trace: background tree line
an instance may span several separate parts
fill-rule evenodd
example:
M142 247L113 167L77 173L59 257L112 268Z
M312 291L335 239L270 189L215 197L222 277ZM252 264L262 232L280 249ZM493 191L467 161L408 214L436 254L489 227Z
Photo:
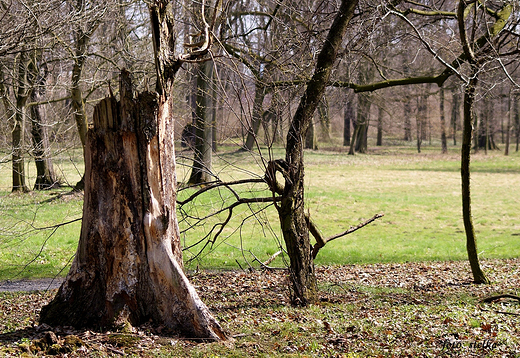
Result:
M2 0L2 36L0 48L0 74L2 163L12 163L13 191L25 191L32 187L39 189L65 184L81 189L82 183L66 183L52 165L52 159L72 148L82 149L94 102L117 89L114 78L123 67L134 73L136 90L152 87L155 82L147 7L139 1L74 1L22 2ZM457 60L461 53L455 9L458 2L430 1L415 5L402 1L387 3L364 1L358 7L334 72L334 79L321 100L306 139L305 148L345 146L350 154L366 152L369 145L414 143L420 153L422 146L440 143L443 151L450 145L460 144L463 85L456 76L447 76L441 88L431 82L407 86L376 89L368 87L359 92L349 84L363 86L398 78L422 79L443 71L443 64L431 59L444 58L447 64ZM183 129L193 154L193 172L187 182L194 183L211 180L211 154L218 152L218 143L232 144L238 149L257 150L278 143L282 145L304 84L310 76L311 64L326 31L323 27L332 15L332 4L313 1L303 3L259 1L254 3L234 2L225 3L219 20L218 49L213 50L213 59L204 63L186 63L176 82L176 137L179 141ZM481 80L476 99L474 148L485 150L518 148L520 129L517 93L517 3L512 1L512 14L505 28L495 39L496 46L481 65ZM200 15L189 2L175 2L176 11L187 20L179 35L187 42L196 43L201 30ZM37 168L34 182L27 183L24 163L34 159ZM492 19L502 2L489 2L474 5L484 7ZM483 18L474 18L474 22L486 27Z

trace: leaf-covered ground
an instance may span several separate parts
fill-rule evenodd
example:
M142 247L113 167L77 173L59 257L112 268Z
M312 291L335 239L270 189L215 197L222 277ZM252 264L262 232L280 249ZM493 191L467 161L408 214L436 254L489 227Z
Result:
M304 309L291 307L288 303L287 283L284 271L259 272L201 272L193 275L191 279L198 291L232 339L225 343L207 343L184 339L166 334L160 327L140 327L109 332L78 331L65 327L38 326L36 322L39 310L55 292L18 293L6 292L0 293L0 356L44 356L55 355L65 357L112 356L167 357L250 357L254 356L339 357L520 357L520 301L513 296L520 296L520 259L484 261L483 267L494 284L488 285L472 285L468 264L464 262L441 262L317 267L317 273L321 290L321 302ZM504 294L512 295L490 302L481 302L483 298Z

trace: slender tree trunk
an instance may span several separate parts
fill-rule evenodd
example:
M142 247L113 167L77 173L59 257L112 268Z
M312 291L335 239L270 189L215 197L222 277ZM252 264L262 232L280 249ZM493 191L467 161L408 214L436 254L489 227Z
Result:
M292 303L298 305L307 305L317 300L317 286L311 250L308 225L305 218L304 193L303 139L312 120L320 99L322 98L340 47L349 22L353 14L359 0L342 0L340 7L317 59L314 75L308 83L295 114L291 122L287 136L286 155L282 171L285 181L281 202L277 207L283 235L290 262L290 276L292 291Z
M510 138L511 126L511 118L513 114L514 98L510 92L510 94L508 100L508 112L507 110L508 115L507 122L505 130L505 153L504 153L506 156L509 155Z
M444 89L445 88L441 87L439 93L440 116L441 128L441 150L444 155L448 152L447 143L446 128L444 108L444 102L445 98L444 93Z
M377 132L377 138L376 145L378 146L382 146L383 128L383 118L384 112L382 107L380 105L378 108L378 113Z
M461 154L461 168L462 190L462 204L463 218L466 235L466 244L468 256L475 284L476 283L489 283L489 281L480 267L473 223L472 221L471 206L470 181L470 169L471 141L473 130L473 107L476 88L478 82L477 71L474 70L466 87L464 96L463 127L463 134Z
M344 109L344 118L343 141L343 146L350 146L351 142L351 127L354 120L354 107L352 102L353 98L354 97L350 94L348 95L347 96L346 101Z
M423 109L421 101L422 96L418 96L420 97L417 97L417 102L416 123L416 134L417 140L416 144L418 153L421 153L422 135L423 130L422 128L424 123L423 120L424 112L423 114Z
M515 151L517 152L519 151L520 137L520 101L518 98L518 94L514 93L512 98L513 102L512 108L513 114L513 120L515 131L516 146Z
M35 105L30 108L32 126L31 131L33 146L33 152L37 173L34 189L39 190L54 188L60 185L54 172L52 161L50 154L50 143L47 129L44 109L39 105ZM36 63L32 62L30 68L31 75L35 86L30 97L32 102L40 102L43 98L44 89L47 73L46 68L39 69Z
M25 171L25 164L23 152L25 143L24 136L25 131L26 103L28 97L27 80L27 58L26 53L22 51L19 56L17 66L18 75L17 79L16 104L16 108L14 118L15 122L12 134L12 192L28 192L29 190L26 184Z
M331 140L331 136L330 129L331 131L330 120L328 102L325 95L319 103L318 108L319 119L321 130L321 138L323 141L330 142Z
M402 138L406 141L413 141L412 132L411 115L412 117L411 109L410 100L408 96L405 96L404 101L403 109L404 121L404 138Z
M211 181L212 177L211 173L212 169L212 148L213 134L212 136L213 122L211 117L212 111L212 102L209 93L211 89L209 82L213 72L213 63L209 61L200 65L199 72L197 78L197 91L195 115L196 115L195 132L195 136L194 159L191 174L188 182L191 184L197 184Z
M366 153L368 149L367 144L367 139L370 117L370 112L371 104L370 97L367 93L358 94L358 109L357 114L356 127L359 127L355 131L353 138L355 141L355 150L359 153Z
M82 147L83 152L85 157L86 138L88 127L88 123L84 101L80 84L83 68L86 58L87 44L88 38L84 33L79 34L75 40L75 52L76 56L73 63L71 83L71 94L73 115ZM83 190L85 185L85 177L83 175L79 182L75 185L74 190L79 191Z
M251 125L248 129L246 141L244 145L244 150L251 151L253 147L257 141L258 132L262 122L263 103L265 96L265 88L258 82L260 81L255 81L255 95L253 104L252 117L252 121Z
M454 146L458 145L457 144L457 127L459 120L459 95L456 90L457 89L453 89L452 92L452 101L451 122L453 143Z
M305 140L305 144L304 148L307 149L317 150L318 148L317 138L315 129L315 125L313 120L311 120L309 124L309 127L307 131Z

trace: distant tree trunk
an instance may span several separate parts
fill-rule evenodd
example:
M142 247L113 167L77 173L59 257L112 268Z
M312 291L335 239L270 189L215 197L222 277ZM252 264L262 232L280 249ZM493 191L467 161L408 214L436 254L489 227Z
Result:
M423 137L424 132L425 134L424 126L425 128L425 122L426 108L424 104L424 100L425 96L421 95L417 97L416 125L417 147L418 154L419 153L421 153L421 148Z
M191 184L197 184L212 181L212 147L213 137L212 132L213 122L211 117L212 111L211 109L212 105L211 96L208 94L211 89L209 80L212 76L213 70L213 63L209 61L201 64L199 70L197 78L197 89L195 114L196 118L195 127L195 135L194 158L191 174L188 182Z
M480 117L480 123L476 144L477 142L478 149L484 149L486 154L488 150L493 150L497 149L494 139L493 133L490 132L490 119L491 117L490 98L483 98L482 109Z
M83 151L85 154L86 136L88 128L88 121L82 92L80 84L83 68L86 58L87 47L89 35L78 29L75 40L75 56L72 69L71 88L71 93L73 116L75 121ZM85 182L84 174L79 182L75 184L74 190L79 191L84 190Z
M514 98L511 92L508 99L508 115L507 122L505 130L505 153L504 153L506 156L509 155L510 138L511 126L511 118L513 115Z
M421 127L421 136L422 140L425 140L429 137L427 136L428 130L428 117L429 119L428 112L428 97L425 93L424 95L419 96L418 108L418 112L421 112L422 114L419 118L419 119L421 123L420 129Z
M404 138L402 138L406 141L413 141L412 132L411 115L412 117L411 109L410 100L408 96L405 96L404 101L403 109L404 123Z
M457 128L459 120L460 113L459 112L459 95L456 89L456 88L452 90L452 97L451 124L452 130L453 146L457 145Z
M12 192L28 192L29 190L26 184L25 169L25 163L23 154L25 142L24 139L26 111L26 102L28 97L27 78L27 55L23 50L18 57L17 70L17 75L16 108L14 115L14 127L12 133Z
M253 147L257 140L258 132L262 122L263 102L266 94L265 87L258 82L260 81L255 81L255 95L253 104L252 117L252 122L248 129L246 141L244 145L244 150L251 151Z
M519 151L520 137L520 101L516 92L512 96L512 107L511 109L513 117L513 124L515 131L516 146L515 151L517 152Z
M376 145L378 146L382 146L383 128L383 116L384 112L382 107L380 105L378 108L378 113L377 132L377 138Z
M285 161L277 161L279 170L285 179L281 202L277 206L281 228L290 262L289 275L291 281L292 295L291 300L293 304L305 306L317 301L317 285L310 245L309 230L305 216L304 197L304 180L303 141L318 104L324 93L348 24L354 13L358 0L342 0L339 10L334 20L318 57L314 73L307 86L291 122L287 136L286 152ZM267 176L271 183L276 180L276 173L270 172ZM270 185L273 191L277 190L276 186Z
M412 114L411 105L411 101L408 87L404 87L403 90L404 94L403 95L403 107L404 129L404 138L403 136L404 141L413 141L412 132L412 124L411 120ZM409 76L410 72L408 56L407 52L403 52L402 57L403 67L403 71L405 76Z
M319 101L318 107L318 112L321 130L321 138L323 141L330 142L331 140L331 135L330 131L331 129L330 124L330 120L328 102L325 96Z
M50 154L50 145L46 123L44 110L41 105L33 105L30 109L32 126L31 131L33 146L33 152L37 173L34 189L41 190L59 187L59 183L54 172L52 161ZM46 80L47 72L46 68L39 69L35 61L32 61L30 68L31 76L33 77L34 87L31 96L31 102L38 102L42 101L45 89L44 85Z
M305 144L304 148L307 149L317 150L318 148L317 138L315 130L315 125L313 120L311 120L308 127L305 140Z
M462 204L463 218L466 235L466 244L468 256L475 284L476 283L489 283L489 281L480 267L473 223L472 221L471 206L470 181L470 166L471 142L473 127L473 107L477 83L478 83L477 71L475 68L466 87L464 96L463 127L463 136L461 154L461 168L462 190Z
M221 102L218 96L215 80L215 71L212 67L211 73L210 84L210 90L212 103L211 110L211 119L212 149L213 153L218 151L218 142L217 137L218 139L217 133L218 125L217 120L218 108ZM215 66L215 63L212 64Z
M444 92L444 88L440 86L439 97L440 114L441 130L441 152L445 155L448 151L447 145L446 126L445 120L444 105L444 98L445 100Z
M358 96L358 106L357 115L356 126L353 138L355 142L355 151L359 153L367 153L368 146L367 145L367 138L369 126L370 116L370 111L371 105L370 96L365 93L359 93Z
M344 109L344 118L343 141L343 146L350 146L351 142L351 127L354 120L354 107L352 102L353 100L353 95L349 93L347 96Z

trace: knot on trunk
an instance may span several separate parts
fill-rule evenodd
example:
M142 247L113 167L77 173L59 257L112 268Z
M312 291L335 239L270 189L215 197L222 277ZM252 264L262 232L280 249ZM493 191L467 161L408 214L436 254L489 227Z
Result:
M279 159L275 160L269 161L266 169L264 178L271 191L277 194L282 195L284 194L285 186L278 182L276 175L277 171L281 173L287 184L293 184L289 176L288 169L289 168L288 164L285 160Z

